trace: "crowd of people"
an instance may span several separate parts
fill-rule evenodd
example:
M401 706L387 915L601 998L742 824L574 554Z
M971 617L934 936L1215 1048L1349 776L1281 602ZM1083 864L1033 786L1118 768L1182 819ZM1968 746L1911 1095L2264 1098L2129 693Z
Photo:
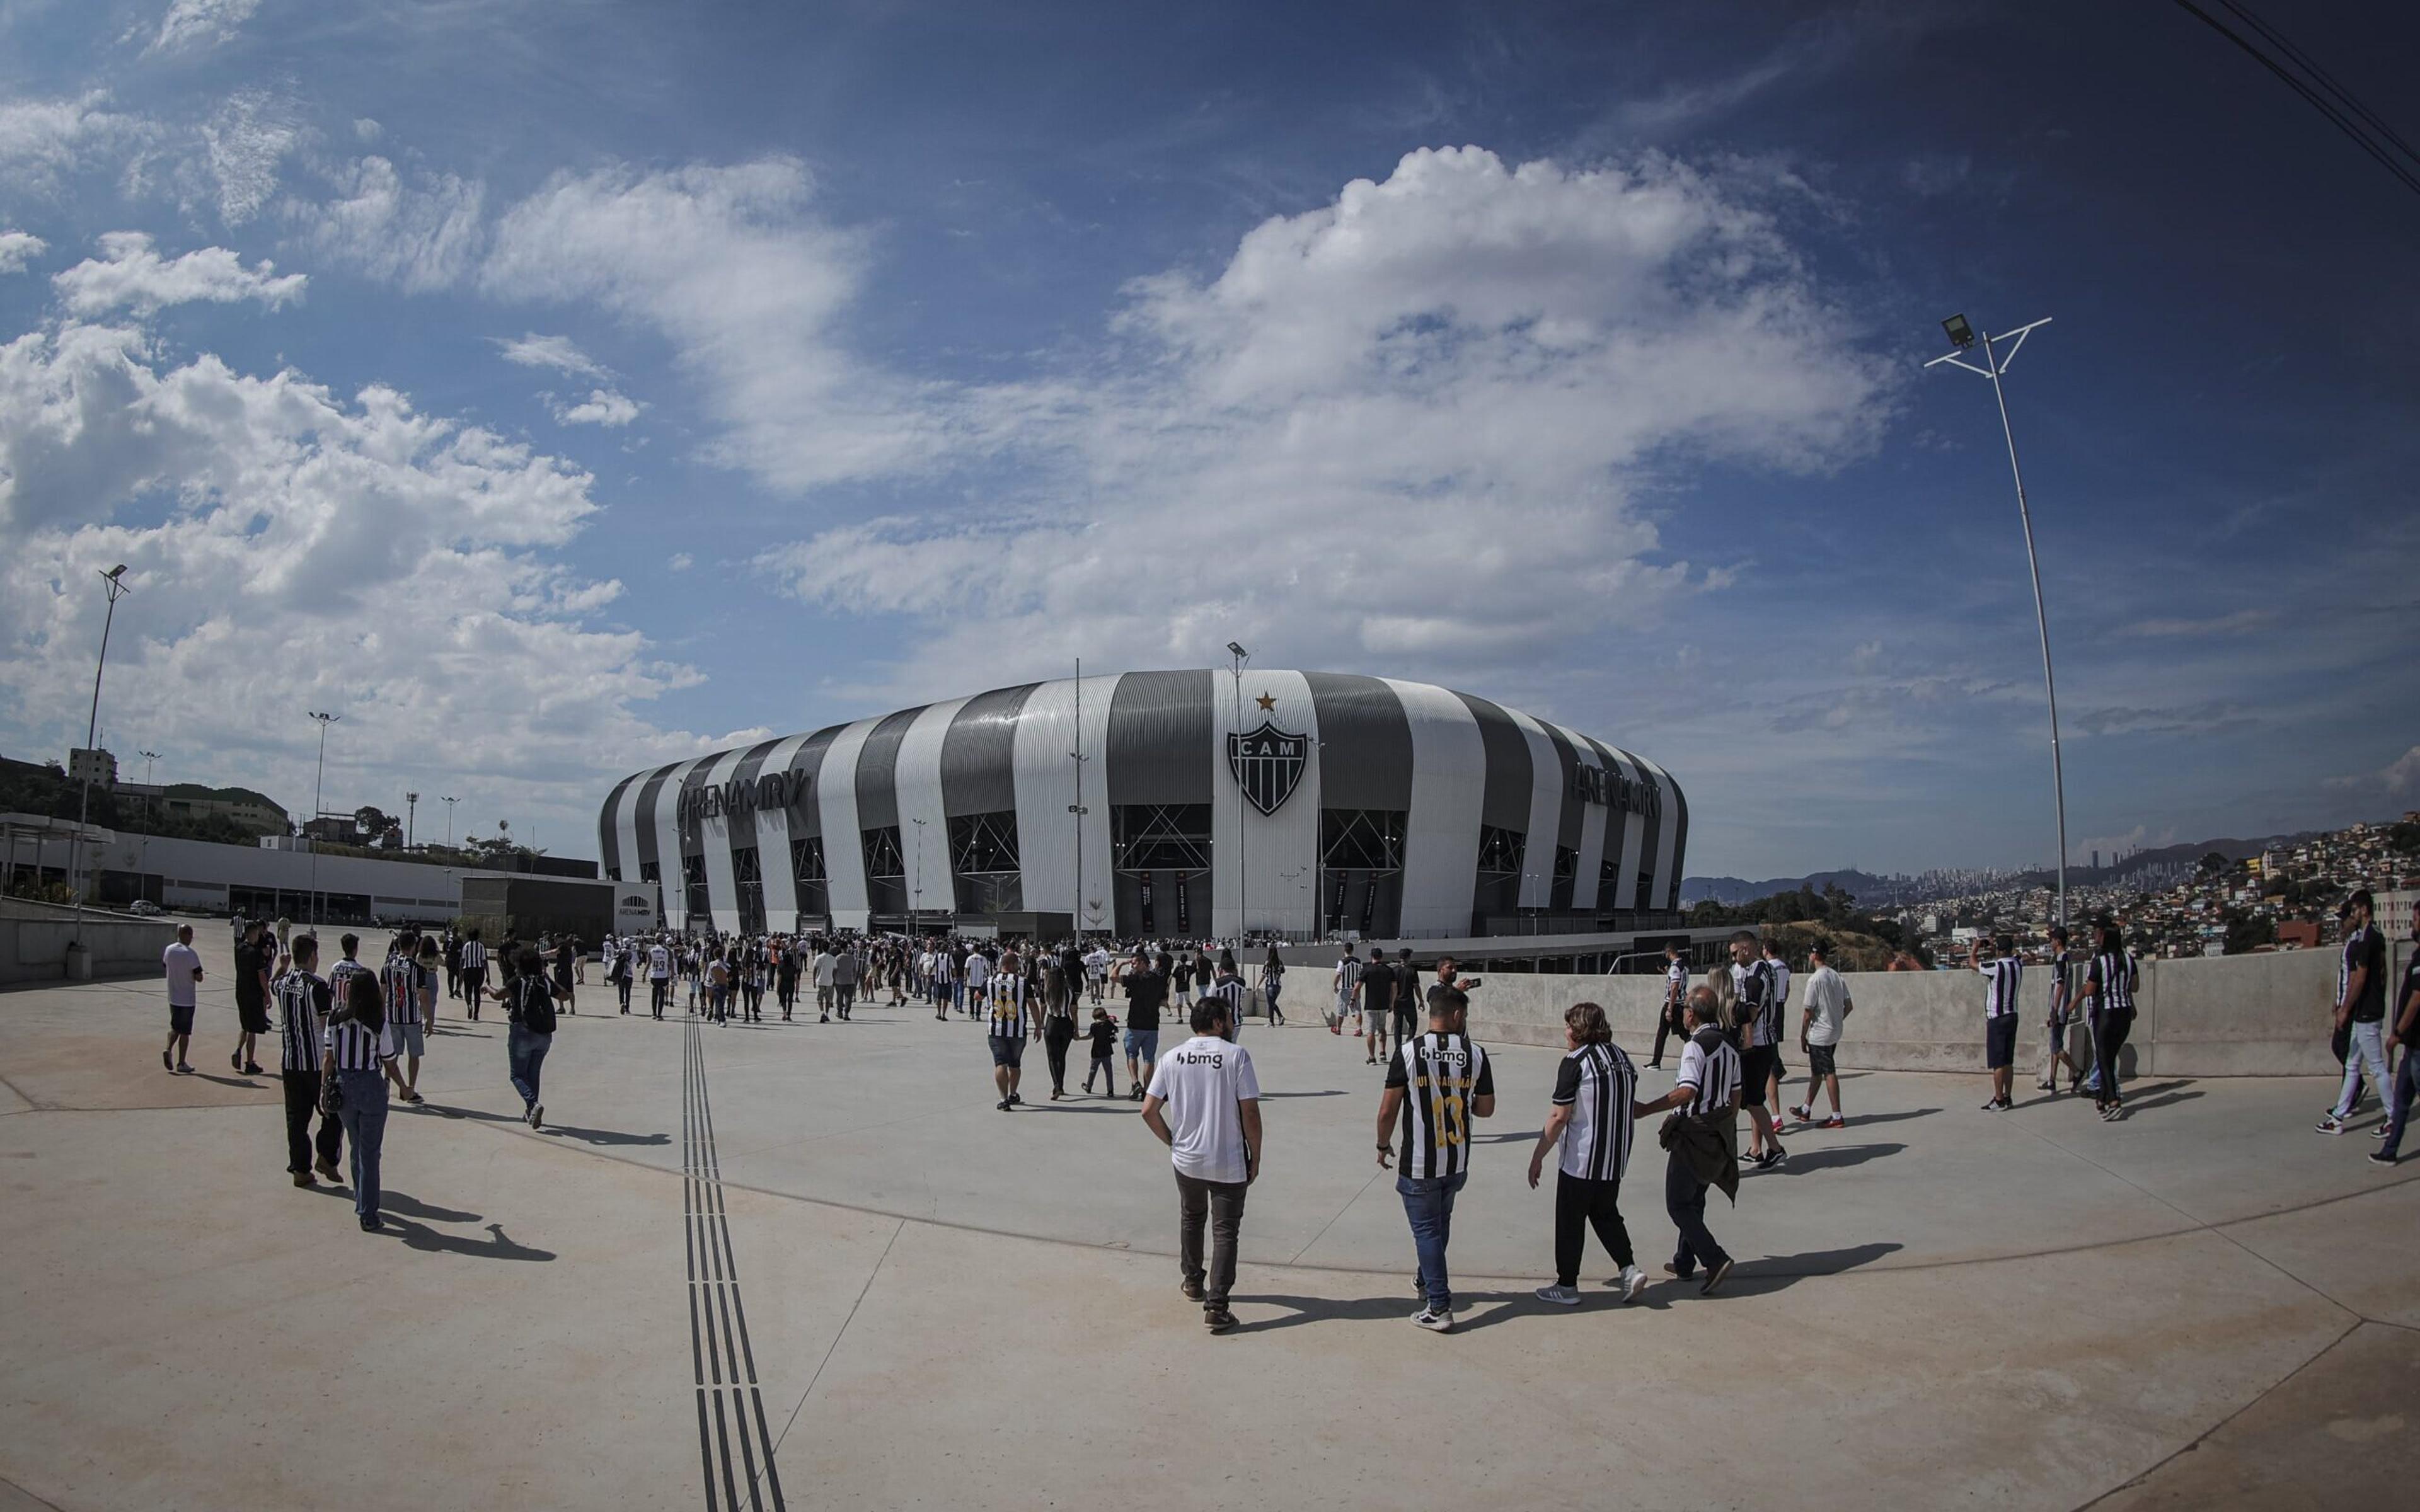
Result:
M651 1019L677 1009L714 1024L804 1021L846 1024L860 1006L915 1007L985 1026L997 1111L1020 1108L1025 1047L1043 1041L1053 1102L1068 1099L1069 1051L1085 1041L1084 1094L1119 1099L1118 1059L1145 1125L1169 1147L1179 1195L1181 1285L1215 1333L1226 1330L1246 1195L1265 1159L1257 1073L1242 1042L1248 1003L1280 1026L1286 964L1274 946L1248 969L1232 943L1032 942L845 933L656 934L608 937L597 952L622 1014L632 1014L641 980ZM1676 1249L1664 1273L1713 1293L1733 1263L1705 1220L1710 1190L1736 1200L1743 1166L1764 1171L1786 1163L1785 1131L1846 1127L1836 1058L1855 1003L1820 941L1795 975L1776 943L1741 929L1727 941L1728 958L1694 980L1677 945L1666 950L1665 989L1647 1067L1660 1068L1674 1039L1681 1054L1669 1093L1641 1099L1637 1070L1598 1003L1577 1002L1563 1016L1565 1050L1527 1176L1533 1188L1555 1160L1554 1282L1537 1296L1571 1307L1590 1230L1614 1261L1623 1302L1645 1287L1619 1199L1638 1121L1654 1119ZM507 1017L507 1072L532 1129L542 1128L541 1072L561 1014L575 1013L583 953L568 936L487 946L477 930L398 931L375 968L347 933L324 972L318 938L255 919L237 923L235 1070L259 1074L254 1050L278 1008L288 1170L296 1186L349 1181L363 1229L380 1228L380 1163L389 1100L415 1105L425 1045L448 1000L471 1022L497 1002ZM1455 1199L1468 1179L1472 1122L1495 1114L1494 1067L1466 1026L1472 980L1443 956L1424 977L1411 954L1345 946L1332 970L1325 1026L1361 1040L1365 1064L1383 1068L1375 1128L1376 1165L1393 1173L1413 1243L1420 1328L1444 1333L1455 1326L1449 1254ZM2341 909L2348 930L2334 1008L2343 1086L2319 1132L2340 1133L2369 1087L2387 1109L2373 1161L2394 1165L2415 1089L2410 1043L2420 1027L2420 963L2390 998L2368 893L2355 892ZM2040 1091L2090 1092L2104 1120L2125 1117L2120 1056L2133 1026L2138 972L2116 922L2098 922L2087 952L2052 930ZM2005 935L1967 962L1981 978L1989 1112L2009 1109L2026 964ZM186 925L163 956L171 1015L163 1068L185 1075L201 964ZM1792 1037L1807 1065L1804 1100L1785 1109L1783 1048ZM1189 1035L1163 1052L1162 1025L1171 1015Z

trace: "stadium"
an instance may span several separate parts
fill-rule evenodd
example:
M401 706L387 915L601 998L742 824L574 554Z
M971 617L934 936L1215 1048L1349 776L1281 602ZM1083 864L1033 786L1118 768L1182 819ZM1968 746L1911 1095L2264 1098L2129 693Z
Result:
M960 929L1140 937L1424 938L1624 932L1676 925L1689 815L1680 785L1652 761L1481 698L1419 683L1350 674L1246 669L1134 672L1008 687L630 774L613 787L599 816L600 856L609 878L655 887L667 925L702 931Z

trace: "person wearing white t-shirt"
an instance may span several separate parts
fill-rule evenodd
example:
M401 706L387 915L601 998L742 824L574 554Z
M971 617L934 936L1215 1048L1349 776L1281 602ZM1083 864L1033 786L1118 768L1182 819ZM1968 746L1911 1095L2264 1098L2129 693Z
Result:
M1194 1005L1190 1019L1193 1036L1156 1058L1141 1111L1146 1125L1171 1149L1181 1211L1180 1255L1184 1295L1202 1304L1205 1327L1223 1334L1236 1322L1229 1307L1247 1188L1257 1176L1264 1151L1257 1081L1249 1052L1223 1037L1229 1026L1229 1008L1224 999L1214 997ZM1203 1252L1204 1221L1210 1229L1210 1254L1205 1270Z
M1844 980L1829 964L1829 947L1819 941L1809 951L1813 966L1805 993L1800 1043L1808 1062L1809 1080L1805 1103L1791 1110L1792 1116L1804 1121L1814 1122L1813 1107L1819 1088L1828 1093L1831 1114L1818 1126L1823 1129L1844 1129L1835 1057L1844 1023L1854 1006Z
M163 958L171 1025L162 1056L163 1068L176 1074L193 1074L187 1059L197 997L197 986L205 975L201 960L192 945L193 930L190 925L178 925L175 941L163 949Z

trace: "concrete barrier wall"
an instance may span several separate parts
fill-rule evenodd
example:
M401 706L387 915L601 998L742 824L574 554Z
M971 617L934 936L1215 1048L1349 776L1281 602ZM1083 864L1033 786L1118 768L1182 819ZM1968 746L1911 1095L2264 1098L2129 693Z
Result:
M2330 1008L2335 988L2336 953L2333 949L2143 962L2129 1057L2132 1075L2335 1074L2338 1068L2329 1047ZM1978 1072L1984 1065L1983 982L1974 972L1845 973L1854 1005L1837 1057L1842 1069ZM1553 1046L1563 1044L1562 1012L1575 1001L1595 1001L1606 1010L1618 1042L1642 1061L1652 1048L1663 987L1661 978L1501 974L1485 978L1472 995L1471 1031L1482 1041ZM2016 1063L2028 1077L2042 1064L2047 983L2040 972L2030 972L2025 982ZM1794 1046L1804 974L1792 986L1790 1036ZM2397 981L2410 949L2407 941L2394 956Z
M80 931L71 912L11 901L0 913L0 986L63 980L68 942L80 937L91 950L93 977L98 980L160 977L162 953L176 935L174 922L87 912Z

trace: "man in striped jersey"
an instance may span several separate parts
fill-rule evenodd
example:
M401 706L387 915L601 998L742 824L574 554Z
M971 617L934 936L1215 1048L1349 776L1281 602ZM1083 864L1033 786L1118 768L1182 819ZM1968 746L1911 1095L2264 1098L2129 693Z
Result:
M1467 1180L1469 1120L1493 1116L1495 1099L1492 1068L1484 1052L1464 1032L1467 995L1450 986L1429 994L1429 1031L1408 1041L1389 1062L1377 1121L1377 1165L1388 1169L1399 1116L1404 1127L1397 1191L1403 1201L1420 1266L1415 1283L1426 1301L1411 1321L1427 1331L1450 1332L1454 1322L1448 1257L1454 1199Z
M487 976L488 952L476 929L467 932L460 944L459 956L462 995L467 1003L466 1015L472 1022L478 1022Z
M2078 1061L2069 1049L2071 1031L2080 1017L2075 990L2075 958L2070 948L2070 933L2062 924L2048 931L2051 954L2046 1030L2046 1057L2040 1089L2055 1093L2058 1088L2058 1072L2062 1065L2069 1072L2069 1092L2075 1092L2083 1075Z
M321 1110L320 1048L322 1033L333 1000L329 984L316 974L319 948L315 936L306 933L290 940L290 970L278 978L271 990L281 1011L282 1072L289 1175L295 1187L314 1187L314 1146L317 1172L333 1182L343 1179L336 1162L343 1147L340 1122ZM313 1112L321 1113L316 1141L309 1127Z
M1688 1032L1672 1091L1664 1099L1638 1106L1640 1117L1673 1109L1659 1132L1659 1142L1668 1151L1666 1207L1679 1235L1674 1259L1666 1266L1667 1273L1684 1282L1705 1268L1701 1295L1714 1291L1728 1275L1733 1260L1708 1230L1704 1218L1707 1188L1716 1186L1735 1202L1739 1178L1736 1144L1736 1119L1742 1094L1742 1059L1722 1033L1714 993L1702 985L1692 989L1686 1000L1684 1025Z
M1567 1307L1580 1304L1577 1278L1589 1227L1618 1264L1623 1302L1634 1300L1645 1284L1619 1205L1620 1183L1629 1159L1636 1117L1636 1071L1625 1053L1612 1042L1606 1013L1600 1004L1579 1003L1565 1013L1568 1054L1559 1066L1549 1114L1533 1152L1528 1172L1528 1186L1537 1188L1546 1154L1560 1145L1555 1228L1556 1283L1536 1292L1542 1300Z
M397 1087L397 1096L409 1105L426 1102L416 1090L416 1077L425 1048L420 1009L423 998L423 968L417 959L418 936L408 930L394 935L382 972L384 996L388 1016L407 1068Z
M1239 971L1231 964L1215 967L1212 979L1202 990L1203 1002L1216 1001L1224 1005L1226 1020L1223 1037L1231 1042L1240 1042L1247 989Z
M1987 961L1981 958L1979 937L1970 948L1969 965L1987 980L1985 1011L1986 1055L1991 1092L1982 1111L2007 1110L2013 1105L2010 1098L2023 965L2011 935L2003 933L1993 938L1994 956Z
M1334 1003L1326 1016L1331 1034L1341 1034L1341 1022L1354 1015L1356 992L1362 969L1352 944L1347 942L1334 969Z
M988 997L988 1031L996 1087L1001 1096L996 1106L999 1111L1012 1111L1022 1100L1018 1091L1022 1056L1027 1042L1032 1006L1027 1001L1026 979L1013 951L1003 957L999 969L989 974L984 986Z

